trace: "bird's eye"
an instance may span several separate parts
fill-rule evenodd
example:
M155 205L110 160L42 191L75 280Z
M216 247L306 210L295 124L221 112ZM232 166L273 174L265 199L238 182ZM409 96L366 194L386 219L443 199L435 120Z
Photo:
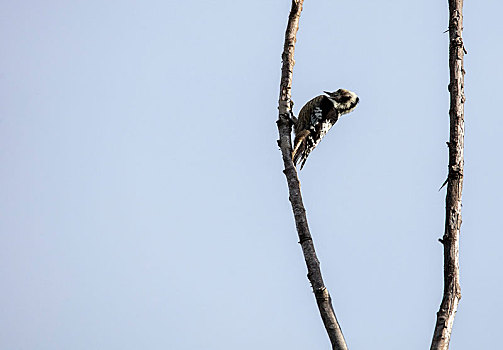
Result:
M348 102L351 98L352 97L345 94L342 95L337 98L337 100L338 102L343 103Z

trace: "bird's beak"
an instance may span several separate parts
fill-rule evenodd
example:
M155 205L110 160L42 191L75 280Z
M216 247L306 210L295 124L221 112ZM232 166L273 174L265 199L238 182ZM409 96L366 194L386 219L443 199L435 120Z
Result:
M330 96L332 95L332 93L325 91L324 92L324 93Z

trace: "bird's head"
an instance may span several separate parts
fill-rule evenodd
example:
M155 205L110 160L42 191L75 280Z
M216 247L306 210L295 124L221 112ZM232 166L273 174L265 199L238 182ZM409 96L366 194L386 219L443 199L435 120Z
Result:
M328 97L333 103L336 110L342 115L350 112L354 110L359 101L359 97L355 93L345 89L339 89L334 92L330 92L324 91L324 93L328 95Z

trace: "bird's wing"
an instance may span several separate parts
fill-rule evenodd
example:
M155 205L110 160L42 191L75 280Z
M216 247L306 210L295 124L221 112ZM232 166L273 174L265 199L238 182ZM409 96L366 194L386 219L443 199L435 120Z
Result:
M301 170L308 156L314 149L339 118L339 116L332 103L327 97L322 95L315 98L308 102L303 108L299 114L299 122L296 128L296 136L294 144L294 150L292 155L295 163L301 162Z

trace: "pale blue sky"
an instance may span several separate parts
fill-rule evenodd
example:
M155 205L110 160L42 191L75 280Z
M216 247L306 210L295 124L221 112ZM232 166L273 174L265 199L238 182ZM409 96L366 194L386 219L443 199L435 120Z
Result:
M266 349L329 349L309 284L290 209L277 139L276 119L282 45L290 1L16 1L0 3L0 174L2 185L0 204L0 348L40 350L157 349L191 350ZM447 1L305 1L298 35L293 90L296 113L304 102L326 90L345 88L358 92L361 102L355 112L342 118L310 157L300 176L309 219L323 272L350 349L428 349L442 292L442 247L437 240L443 234L445 190L437 191L446 177L448 128ZM466 87L466 159L461 252L461 300L452 337L452 349L496 349L500 343L503 286L500 217L503 169L500 158L503 124L499 107L503 69L501 1L465 3Z

